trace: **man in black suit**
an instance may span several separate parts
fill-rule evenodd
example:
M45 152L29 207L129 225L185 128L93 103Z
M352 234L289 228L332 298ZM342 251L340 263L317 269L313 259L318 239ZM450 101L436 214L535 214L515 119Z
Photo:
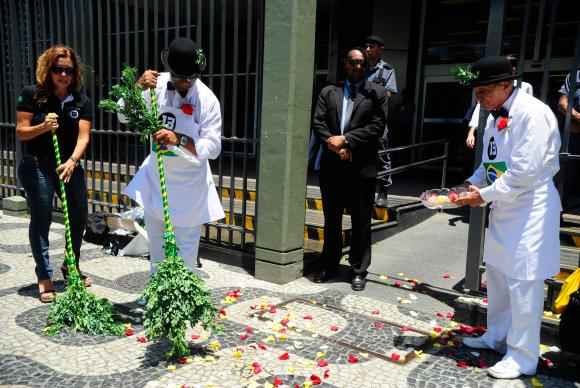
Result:
M352 290L359 291L365 289L367 272L371 259L371 220L377 171L377 142L383 132L386 118L383 109L386 94L384 88L365 79L366 60L363 49L356 48L348 51L343 63L346 79L343 86L327 86L320 92L313 120L313 130L322 146L322 153L320 163L320 184L325 222L323 251L321 257L322 269L315 278L315 282L325 282L335 274L341 257L342 247L342 215L345 208L350 209L352 224L351 246L349 259L352 269Z

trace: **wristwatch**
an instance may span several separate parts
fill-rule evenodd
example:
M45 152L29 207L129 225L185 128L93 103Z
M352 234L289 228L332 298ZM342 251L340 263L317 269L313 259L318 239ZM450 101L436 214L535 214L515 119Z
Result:
M189 137L184 135L178 135L179 137L179 146L186 147L189 142Z

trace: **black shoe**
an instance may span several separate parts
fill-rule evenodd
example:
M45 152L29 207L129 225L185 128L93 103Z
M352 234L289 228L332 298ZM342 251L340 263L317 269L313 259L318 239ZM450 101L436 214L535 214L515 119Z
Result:
M330 270L328 269L324 269L314 275L313 281L316 283L324 283L328 281L333 278L336 274L336 271Z
M354 275L351 285L352 290L357 291L361 291L365 289L366 285L366 279L364 276L360 275Z
M388 206L388 193L385 191L381 191L377 194L377 198L375 200L375 205L376 207L387 208Z

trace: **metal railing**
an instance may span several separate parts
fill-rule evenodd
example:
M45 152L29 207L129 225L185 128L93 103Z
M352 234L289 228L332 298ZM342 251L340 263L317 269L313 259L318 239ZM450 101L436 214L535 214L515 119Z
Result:
M435 140L403 146L390 148L386 150L379 151L379 154L391 153L391 157L395 153L405 151L412 151L433 146L442 145L443 149L442 154L421 160L415 161L393 168L380 172L377 176L377 178L381 178L387 175L392 175L399 174L418 167L440 161L442 164L441 187L445 187L447 174L449 150L449 142L445 139Z
M130 200L122 195L122 191L148 153L149 146L139 142L137 132L119 125L114 116L96 109L97 102L106 97L112 85L118 82L122 66L127 63L142 71L149 68L161 70L160 51L178 36L190 37L200 43L208 56L208 68L202 79L215 93L221 104L223 126L222 137L222 155L211 164L220 198L228 215L226 221L205 226L204 241L244 250L251 249L255 229L246 223L248 200L244 194L248 187L248 177L255 177L255 159L259 136L259 101L261 86L261 73L264 0L183 0L164 1L153 0L6 0L0 3L0 88L0 186L2 197L22 192L15 175L20 155L19 145L15 136L15 105L17 96L24 85L33 83L36 58L49 46L60 43L73 47L85 64L85 88L92 100L93 124L90 144L82 164L86 171L90 211L118 212L132 206Z

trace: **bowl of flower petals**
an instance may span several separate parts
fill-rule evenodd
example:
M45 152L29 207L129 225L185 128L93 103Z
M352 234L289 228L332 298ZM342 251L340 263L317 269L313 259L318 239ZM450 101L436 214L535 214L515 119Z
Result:
M460 207L454 202L458 199L466 195L468 190L464 187L459 186L450 189L448 188L434 189L428 190L424 192L420 195L420 199L424 206L430 209L448 209Z

